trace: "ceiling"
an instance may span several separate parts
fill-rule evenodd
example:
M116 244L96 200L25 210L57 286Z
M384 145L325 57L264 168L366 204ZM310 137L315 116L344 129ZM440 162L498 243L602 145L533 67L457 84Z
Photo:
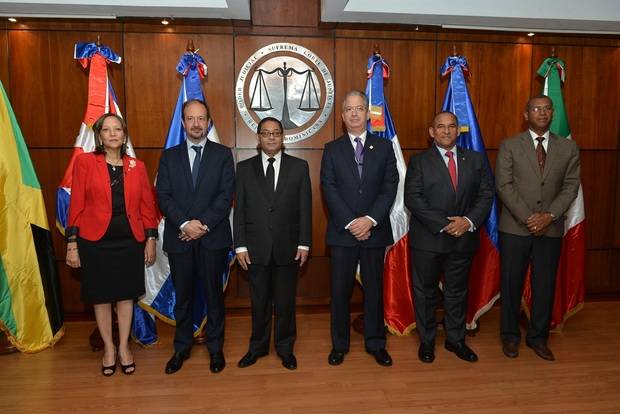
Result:
M457 2L432 0L321 0L321 21L326 22L388 23L484 30L499 30L544 32L612 34L620 34L620 2L616 0L565 0L556 2L536 0L502 1L492 0L469 0ZM251 20L250 0L184 0L180 8L177 0L0 0L0 16L12 16L78 18L155 17L226 19L231 20Z

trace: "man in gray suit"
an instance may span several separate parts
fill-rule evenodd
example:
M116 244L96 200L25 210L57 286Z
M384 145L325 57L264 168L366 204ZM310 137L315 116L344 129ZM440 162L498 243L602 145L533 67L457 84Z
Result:
M539 357L550 361L555 359L547 344L555 290L556 273L558 265L564 228L564 214L577 196L580 183L580 166L578 149L574 141L556 136L548 131L553 115L553 105L550 97L539 95L530 99L525 109L524 117L530 127L527 131L503 141L500 146L495 169L497 190L503 206L500 218L501 290L502 303L501 314L501 335L504 354L510 358L517 358L520 338L519 320L521 299L526 271L531 260L532 268L531 281L532 299L531 315L526 336L526 343Z

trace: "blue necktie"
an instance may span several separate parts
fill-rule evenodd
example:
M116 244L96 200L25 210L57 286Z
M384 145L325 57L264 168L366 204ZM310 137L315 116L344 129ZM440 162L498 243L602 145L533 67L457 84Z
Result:
M363 145L360 138L356 136L355 140L356 144L355 151L355 160L357 165L358 171L360 178L362 177L363 163L364 159L363 148L364 150Z
M191 173L192 177L193 187L196 188L199 170L199 168L201 160L201 153L202 147L197 145L193 145L191 148L196 152L196 155L193 162L192 167Z

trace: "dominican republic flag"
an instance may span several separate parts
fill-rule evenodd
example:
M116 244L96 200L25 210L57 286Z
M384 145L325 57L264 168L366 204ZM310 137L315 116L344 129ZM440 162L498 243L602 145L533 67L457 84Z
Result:
M415 319L411 286L412 279L408 241L408 234L410 215L404 204L404 183L406 172L406 165L400 145L384 94L384 79L389 78L389 66L379 53L374 53L368 60L367 70L368 76L366 91L370 107L370 118L367 128L369 132L392 142L399 175L399 181L397 193L394 203L390 211L390 218L393 234L394 244L387 247L384 264L384 317L385 323L391 333L397 335L405 335L411 332L415 327Z
M76 157L81 153L94 151L95 147L94 134L92 127L96 120L105 113L114 113L120 116L121 114L117 103L117 99L107 74L107 63L112 62L120 65L122 59L107 46L94 43L79 42L75 45L74 56L85 69L90 65L87 107L79 133L74 144L74 150L62 180L57 190L56 217L56 223L59 230L64 235L67 222L71 193L73 164ZM134 149L128 136L127 139L127 155L135 156Z
M469 277L468 298L468 305L466 319L466 327L471 330L477 328L477 320L490 309L499 297L500 291L500 263L498 243L498 199L494 197L489 216L479 230L480 238L480 246L473 260ZM458 119L459 129L458 146L484 154L485 163L490 176L493 177L479 125L466 83L466 76L470 76L466 58L462 56L449 56L440 70L441 76L451 76L441 110L454 113Z
M170 272L170 268L167 255L163 250L163 237L159 237L157 241L157 255L155 264L146 268L145 280L146 293L134 310L134 322L132 334L137 341L144 345L150 345L157 342L158 338L153 316L173 325L175 324L174 312L175 300L175 292ZM183 76L179 94L172 118L164 147L166 149L177 145L185 141L185 134L182 123L182 106L187 100L196 99L205 100L201 85L201 79L207 75L207 66L203 58L197 52L187 51L181 58L176 69ZM197 281L194 291L193 312L193 323L195 336L199 335L206 323L206 316L207 304L204 296L201 282ZM215 126L210 119L209 123L207 138L214 142L220 142ZM165 223L163 216L159 223L159 234L163 236ZM230 271L230 266L222 276L226 287ZM231 249L228 258L230 264L234 258L234 253Z
M556 285L554 303L550 328L560 332L565 321L583 307L584 299L585 257L586 234L584 200L581 185L577 197L566 212L566 219L564 223L564 233L560 260L556 277ZM572 139L561 88L561 83L565 81L565 65L563 61L554 57L546 58L536 73L545 79L542 93L552 99L554 110L553 118L550 127L550 131L559 136ZM524 293L524 300L528 310L531 303L530 282L526 282Z

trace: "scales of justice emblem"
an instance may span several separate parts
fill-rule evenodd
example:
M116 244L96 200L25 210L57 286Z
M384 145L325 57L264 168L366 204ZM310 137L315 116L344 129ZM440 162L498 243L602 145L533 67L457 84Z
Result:
M254 132L261 119L269 116L281 120L284 128L284 143L292 143L308 138L313 135L322 127L329 117L334 104L334 84L328 68L318 56L304 47L290 43L275 43L264 47L253 54L242 66L236 84L235 96L238 109L245 123Z

